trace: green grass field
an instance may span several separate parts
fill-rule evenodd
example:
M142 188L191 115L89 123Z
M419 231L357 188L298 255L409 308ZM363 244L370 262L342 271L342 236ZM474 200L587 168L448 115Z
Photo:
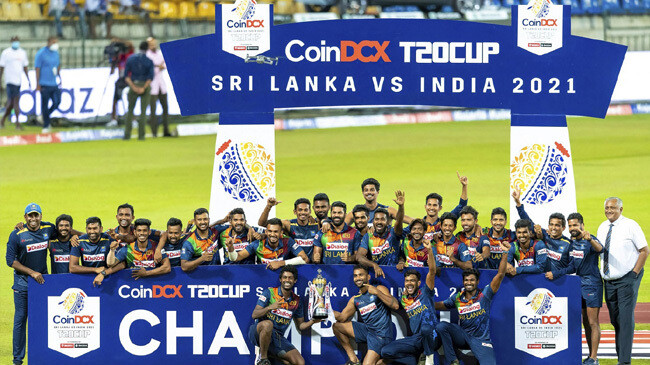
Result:
M486 122L431 124L277 132L277 197L285 202L278 207L278 216L290 218L294 200L299 197L310 197L319 192L327 192L331 200L341 200L351 204L361 203L360 182L367 177L375 177L382 183L379 202L392 203L393 191L400 188L406 192L406 214L413 216L422 216L425 195L436 190L446 198L443 205L450 209L456 204L461 189L455 174L457 170L469 177L469 203L480 211L480 225L488 225L490 210L496 206L509 207L509 123L505 121ZM85 218L92 215L101 216L105 228L116 226L115 213L116 206L127 201L134 205L136 217L149 217L156 228L162 228L169 217L175 216L187 221L196 207L209 205L215 136L125 142L120 140L49 145L20 146L0 149L0 235L5 240L15 223L22 220L23 208L33 200L43 207L45 220L53 221L58 214L69 213L75 218L75 228L82 230ZM611 195L618 195L625 201L624 214L636 220L650 236L650 211L646 208L650 200L650 116L636 115L623 117L610 117L605 120L578 118L569 121L579 211L585 216L587 229L594 233L604 218L603 199ZM0 288L4 288L0 297L0 360L11 359L11 333L13 313L11 269L5 267L0 273ZM650 275L645 275L639 302L650 302L650 292L646 289ZM615 364L615 360L602 360L601 364Z

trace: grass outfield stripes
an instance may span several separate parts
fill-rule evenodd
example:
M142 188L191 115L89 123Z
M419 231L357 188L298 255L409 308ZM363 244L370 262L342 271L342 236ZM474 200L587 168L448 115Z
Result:
M445 198L443 206L450 209L457 203L460 189L455 170L469 176L470 202L480 213L479 224L489 225L489 213L495 206L509 207L509 123L505 121L427 124L316 130L280 131L276 133L277 159L277 196L283 203L277 207L280 217L290 218L294 200L299 197L312 198L315 193L327 192L332 200L343 200L350 206L362 202L360 182L371 175L381 181L380 202L392 204L393 191L399 189L406 191L406 214L413 216L423 216L424 196L436 190ZM69 213L75 218L74 228L84 230L84 219L94 214L102 218L105 228L116 226L115 209L122 202L134 204L136 217L150 217L154 228L163 228L168 218L175 216L187 222L195 208L209 205L215 136L200 136L171 139L150 139L144 142L118 140L0 148L0 237L6 240L14 224L21 220L24 207L32 200L42 205L45 220L53 221L58 214ZM611 195L618 195L625 201L624 214L636 220L650 238L650 168L650 116L635 115L605 119L570 118L569 123L579 209L585 218L587 229L594 233L604 219L603 199ZM0 269L0 288L4 288L0 297L0 359L10 359L13 308L11 268ZM650 275L645 275L639 302L650 302L650 292L647 288Z

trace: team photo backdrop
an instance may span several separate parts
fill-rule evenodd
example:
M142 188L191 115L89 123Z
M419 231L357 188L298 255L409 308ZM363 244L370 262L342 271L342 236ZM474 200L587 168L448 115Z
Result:
M177 268L165 276L133 280L128 269L106 278L100 288L92 287L93 275L62 274L45 276L45 286L30 280L29 311L29 358L32 363L58 362L64 364L96 364L99 358L129 364L157 364L171 362L187 364L253 363L255 350L247 338L248 328L253 322L251 315L259 295L264 288L279 286L278 273L267 270L263 265L230 265L200 268L188 275ZM519 364L578 363L581 355L581 329L579 277L566 276L551 282L541 275L523 275L505 279L496 295L491 308L491 332L498 364L516 359ZM323 323L300 335L292 324L287 336L310 364L344 363L346 359L333 334L330 323ZM298 267L299 279L295 289L307 306L307 282L317 277L319 267L333 288L331 299L333 308L340 311L358 291L352 280L352 265L306 265ZM436 300L444 300L457 291L462 281L460 269L445 269L436 280ZM383 267L387 279L372 280L371 284L388 286L394 296L402 295L403 274L392 267ZM392 314L399 338L407 333L407 323L402 315ZM489 284L496 271L488 270L481 273L480 288ZM457 321L456 313L441 312L442 320ZM427 270L418 268L425 278Z

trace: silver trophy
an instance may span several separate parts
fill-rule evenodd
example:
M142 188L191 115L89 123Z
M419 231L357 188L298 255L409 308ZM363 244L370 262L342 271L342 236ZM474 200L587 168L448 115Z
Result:
M321 274L322 270L318 269L318 276L308 283L310 296L309 311L311 318L318 319L324 319L328 318L329 312L329 299L330 289L327 281Z

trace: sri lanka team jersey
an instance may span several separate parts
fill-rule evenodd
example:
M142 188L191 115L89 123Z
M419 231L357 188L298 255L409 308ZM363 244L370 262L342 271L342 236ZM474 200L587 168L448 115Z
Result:
M297 219L291 219L290 232L289 236L300 246L307 255L311 261L313 257L313 248L316 235L319 230L318 224L309 224L302 226L298 224Z
M69 239L66 241L62 241L60 237L56 239L51 239L49 243L50 255L52 274L56 274L69 273L69 259L70 255L71 247Z
M276 287L277 288L268 288L258 297L257 306L266 307L279 301L280 307L267 313L266 316L256 320L256 324L261 320L272 320L274 331L275 331L283 336L290 323L294 316L297 318L302 318L304 317L302 304L299 296L292 292L290 300L288 301L282 296L282 292L280 288Z
M249 257L256 258L258 262L265 264L274 261L278 261L288 259L292 255L296 257L303 251L301 247L296 244L293 239L286 237L279 239L277 247L273 248L270 245L267 238L262 241L257 240L252 242L246 247L246 251L251 255Z
M110 249L110 245L113 240L108 234L102 232L98 242L94 243L90 241L89 236L85 234L79 237L79 247L71 247L70 255L78 257L81 259L81 266L88 267L102 267L106 266L106 256Z
M33 270L43 274L47 274L47 257L48 239L56 238L57 232L53 224L48 222L41 222L40 227L35 231L31 231L26 228L12 231L9 237L7 244L6 261L9 267L16 261ZM14 271L14 284L11 289L18 290L27 290L27 275Z
M540 250L540 255L538 260L544 269L544 271L549 271L553 272L555 278L559 277L565 274L567 270L561 270L569 265L570 258L569 255L569 250L572 242L564 236L557 239L552 239L544 229L543 231L545 249Z
M359 312L363 320L367 327L368 332L380 337L392 337L393 335L390 312L386 306L377 295L372 295L367 292L364 294L359 294L353 297L354 305Z
M116 259L122 262L123 260L126 264L127 268L133 267L138 268L152 269L157 266L154 257L155 243L150 240L147 240L147 246L145 250L140 249L137 241L129 244L121 248L116 254ZM163 252L162 257L163 259L167 258L167 255Z
M435 241L437 237L436 233L441 233L441 222L439 216L434 223L427 222L427 215L421 218L427 225L425 234L424 234L423 238L431 242ZM459 217L460 210L468 204L468 200L460 199L458 205L450 212L457 217ZM404 236L410 233L410 227L404 227Z
M450 240L446 242L442 239L436 243L436 260L439 266L448 268L455 267L455 266L451 259L453 257L462 262L470 261L472 257L464 243L452 236Z
M407 241L405 240L402 244L402 252L405 259L405 267L425 267L429 264L427 263L428 257L428 250L421 244L416 248L412 240Z
M464 243L467 248L471 258L472 262L472 266L477 269L482 269L486 268L486 260L481 261L477 261L476 257L476 253L482 253L483 247L487 247L490 243L488 237L484 235L478 236L473 234L469 236L464 232L459 232L455 237L463 243Z
M184 240L186 235L182 235L176 244L173 244L168 240L165 242L162 250L162 253L166 254L169 260L172 267L180 266L181 253L183 245Z
M150 240L157 242L159 241L160 233L159 231L154 229L150 229L150 234L148 238ZM134 225L131 225L129 229L130 229L130 233L135 236L135 229ZM118 226L114 228L114 233L119 233L119 230L120 226ZM107 233L108 231L104 232Z
M229 225L225 226L220 226L218 225L213 228L219 232L219 239L222 247L227 251L226 240L230 237L234 239L233 245L235 252L238 252L246 249L246 247L251 243L248 239L248 230L244 229L241 233L237 233L233 227ZM224 264L255 264L255 257L251 256L241 261L235 262L231 262L227 254L224 257Z
M197 230L192 231L187 237L183 243L181 254L181 260L186 260L191 261L201 256L206 251L214 252L212 261L208 262L204 262L200 265L220 265L221 263L220 255L217 251L219 248L219 233L217 229L209 228L208 231L207 237L201 237Z
M351 257L358 248L361 241L361 235L357 230L345 224L340 232L335 231L334 227L326 233L319 231L316 236L314 243L314 245L323 249L322 258L322 263L327 264L345 264L341 257L341 256L346 250Z
M589 241L582 239L578 240L572 240L569 253L570 261L569 265L567 269L567 273L571 273L575 272L581 279L582 286L597 286L602 285L602 281L598 265L599 252L595 250ZM596 237L592 235L592 240L598 241Z
M498 269L503 252L504 253L501 247L501 242L509 242L511 247L508 253L508 261L511 265L513 264L511 251L514 252L514 243L516 240L516 236L514 232L508 229L504 229L500 237L495 237L496 233L493 228L484 228L483 232L489 241L489 245L490 255L487 259L485 264L487 269Z
M368 225L369 227L373 226L373 223L375 212L380 208L386 209L390 206L379 203L377 203L377 205L373 210L369 210L368 221ZM390 217L388 217L389 219L390 221Z
M518 267L515 269L517 274L525 273L530 274L541 273L545 270L541 262L546 260L540 260L540 256L546 255L546 246L544 242L538 241L532 241L529 246L528 250L524 251L519 244L516 244L515 252L513 252L513 257L518 263Z
M451 309L456 307L459 315L459 323L461 327L469 336L485 341L490 341L489 320L490 309L494 293L488 284L481 292L480 288L470 300L465 299L465 289L451 296L443 302L446 308Z
M418 333L424 333L429 334L433 333L438 322L435 314L434 301L434 291L424 284L422 289L419 289L415 296L410 297L404 292L400 300L402 306L406 312L409 319L410 328L413 334Z
M382 236L378 236L376 231L371 235L368 233L363 236L359 248L365 248L373 261L379 265L388 265L393 266L398 264L400 243L402 236L398 236L392 227L388 227Z

